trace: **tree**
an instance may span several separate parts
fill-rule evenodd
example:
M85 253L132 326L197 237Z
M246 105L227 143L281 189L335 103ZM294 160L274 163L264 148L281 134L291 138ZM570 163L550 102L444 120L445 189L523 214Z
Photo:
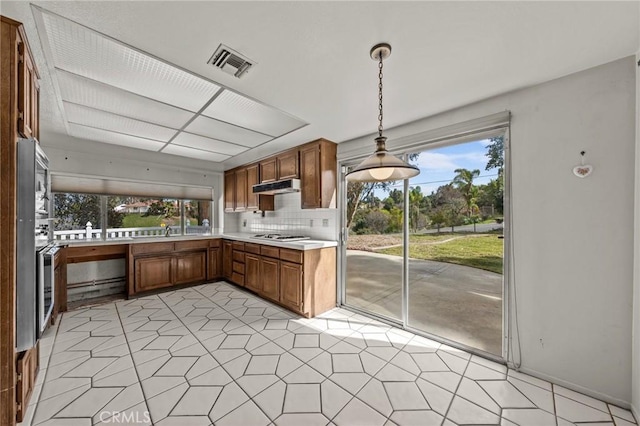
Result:
M489 159L485 168L486 172L497 167L499 175L502 175L503 170L504 166L504 139L503 135L498 137L490 138L491 143L487 147L487 153L485 154Z
M473 183L474 179L480 175L480 169L470 170L461 168L453 170L456 174L452 182L460 191L466 202L467 212L468 216L471 217L475 203L475 199L479 193Z
M355 217L359 207L362 202L370 197L375 189L379 189L387 191L391 182L370 183L368 182L357 182L349 181L347 184L347 202L346 217L347 221L346 226L348 230L354 222Z
M489 139L492 143L487 146L487 153L485 154L489 159L485 168L488 171L497 168L498 170L498 177L494 180L490 181L487 186L487 190L493 200L493 207L501 214L503 214L504 208L504 137L502 136Z
M373 210L367 214L365 218L365 222L368 229L373 232L380 234L384 232L387 228L389 224L390 220L389 213L385 211L379 210Z
M55 230L74 230L85 229L87 222L91 222L94 229L102 227L101 202L101 196L89 194L67 193L57 193L54 198L54 216L58 219L55 223ZM115 207L119 204L120 199L116 197L107 197L107 226L113 228L122 226L124 214L115 211Z

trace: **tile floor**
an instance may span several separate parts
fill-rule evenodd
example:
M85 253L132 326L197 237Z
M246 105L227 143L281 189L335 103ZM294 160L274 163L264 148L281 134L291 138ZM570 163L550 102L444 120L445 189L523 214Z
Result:
M342 309L335 309L315 319L303 319L221 281L147 297L66 312L41 341L42 368L25 424L67 426L130 424L179 425L369 425L442 425L483 424L553 426L578 424L627 426L636 424L630 412L575 392L511 370L503 366Z

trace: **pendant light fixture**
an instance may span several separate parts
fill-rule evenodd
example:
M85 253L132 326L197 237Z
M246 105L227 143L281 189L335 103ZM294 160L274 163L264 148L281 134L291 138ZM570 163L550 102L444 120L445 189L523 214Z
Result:
M387 138L382 135L383 131L383 97L382 93L383 85L382 81L383 77L383 60L389 57L391 53L391 46L386 43L381 43L372 47L370 54L372 59L378 61L379 72L378 97L379 101L378 130L378 136L375 140L376 144L376 148L375 152L364 160L356 167L345 176L349 181L372 182L379 182L403 180L416 176L420 173L418 167L409 164L389 153L386 148L386 142Z

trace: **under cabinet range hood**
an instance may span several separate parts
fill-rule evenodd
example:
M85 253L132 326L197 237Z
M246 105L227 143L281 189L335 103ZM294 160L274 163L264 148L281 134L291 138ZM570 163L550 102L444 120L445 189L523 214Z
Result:
M289 179L280 181L258 184L253 186L253 194L261 194L270 195L287 193L296 192L300 191L300 179Z

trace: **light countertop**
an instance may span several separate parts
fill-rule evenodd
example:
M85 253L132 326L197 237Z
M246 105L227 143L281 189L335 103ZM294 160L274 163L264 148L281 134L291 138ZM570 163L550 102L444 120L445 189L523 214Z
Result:
M143 237L112 239L106 241L98 240L55 240L60 245L66 245L76 247L106 245L131 244L159 242L211 239L225 239L273 246L301 250L310 250L338 246L337 241L324 240L320 240L280 241L252 238L254 234L246 233L214 233L216 234L193 235L183 235L167 237Z

